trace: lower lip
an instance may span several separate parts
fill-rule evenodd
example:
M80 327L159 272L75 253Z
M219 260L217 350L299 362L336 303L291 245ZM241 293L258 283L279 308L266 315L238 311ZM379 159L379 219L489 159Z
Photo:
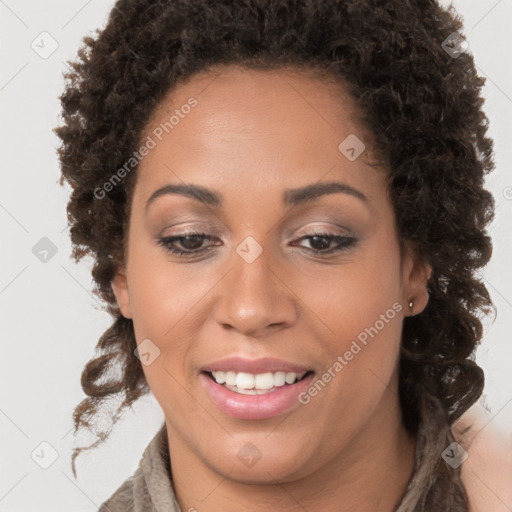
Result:
M303 379L295 384L282 386L273 391L260 395L247 395L234 392L217 383L207 375L202 373L201 378L204 385L212 400L222 412L235 418L249 420L260 420L274 417L287 412L295 406L301 405L298 399L298 395L303 392L309 387L314 375L313 373L307 376Z

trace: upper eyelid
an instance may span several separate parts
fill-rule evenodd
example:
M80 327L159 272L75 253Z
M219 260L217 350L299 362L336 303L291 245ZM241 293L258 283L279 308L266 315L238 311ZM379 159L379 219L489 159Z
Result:
M306 224L297 228L287 228L283 231L283 235L286 239L292 234L303 229L307 231L307 233L314 232L320 232L332 235L345 236L355 236L356 232L345 225L328 223L328 227L325 222L317 221L317 224ZM176 232L172 232L162 236L185 236L188 234L204 233L211 236L220 236L218 233L218 229L203 224L195 225L178 228ZM232 235L232 231L228 230L229 234ZM271 228L267 233L275 229ZM339 234L337 230L343 231Z

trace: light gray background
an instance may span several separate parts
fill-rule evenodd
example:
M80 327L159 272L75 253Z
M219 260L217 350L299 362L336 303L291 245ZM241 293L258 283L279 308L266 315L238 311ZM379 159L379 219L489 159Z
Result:
M83 437L74 440L72 432L72 410L84 397L80 384L80 374L99 337L111 322L91 292L90 261L74 264L69 255L71 250L65 212L69 189L58 185L59 169L56 152L59 141L50 129L58 125L59 98L64 86L62 75L68 59L74 59L82 38L103 27L114 1L89 0L29 1L0 0L0 26L1 56L0 97L2 186L0 192L1 249L0 306L2 311L0 373L0 512L60 511L93 512L135 470L143 450L163 421L163 415L152 395L142 400L118 423L109 440L94 451L86 452L77 459L78 481L72 477L70 462L71 451L76 444L84 445L90 440ZM512 0L459 0L453 3L465 20L465 34L481 75L487 77L485 109L491 122L490 136L495 140L497 168L487 182L497 201L497 217L491 228L495 255L483 275L499 312L494 323L487 321L484 341L477 353L477 360L486 372L485 398L481 401L491 412L493 424L512 433L512 390L511 377L512 279L510 266L512 242L512 178L510 171L512 160L512 103L511 42ZM45 60L30 47L33 41L39 41L46 30L58 43L58 49ZM47 263L41 262L31 250L41 237L49 237L58 251ZM41 461L50 460L51 450L40 443L46 441L60 454L48 469L42 469L30 456L35 448Z

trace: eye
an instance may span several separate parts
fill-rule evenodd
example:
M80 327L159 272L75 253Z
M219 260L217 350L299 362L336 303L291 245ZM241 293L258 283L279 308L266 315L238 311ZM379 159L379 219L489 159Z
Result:
M178 255L180 257L185 257L197 255L206 252L211 247L201 247L204 240L212 240L213 237L203 232L190 232L178 235L162 237L157 240L157 244L163 247L172 254ZM306 239L310 239L311 248L303 247L307 250L316 254L328 254L342 251L355 244L358 241L353 237L344 236L326 233L313 233L297 239L299 242ZM337 244L332 248L326 250L332 243ZM184 249L175 246L177 241Z
M157 242L171 253L180 256L185 256L198 254L203 252L209 248L204 248L198 249L204 240L211 240L212 237L202 232L190 232L178 235L163 237L159 238ZM185 249L176 248L174 244L179 241Z
M338 235L328 233L317 232L301 237L299 241L307 239L311 241L308 243L314 247L311 248L305 248L317 254L329 254L342 251L350 247L355 244L357 240L354 237ZM333 243L337 244L335 246L327 250L326 249Z

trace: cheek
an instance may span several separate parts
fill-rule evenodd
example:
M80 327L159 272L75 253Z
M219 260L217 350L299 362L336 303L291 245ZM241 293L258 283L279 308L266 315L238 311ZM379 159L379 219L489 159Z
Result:
M145 241L144 244L133 244L130 249L130 257L128 269L130 296L130 302L135 329L144 337L154 336L158 339L171 336L175 325L179 320L192 311L194 306L207 291L206 283L200 277L194 264L177 264L169 260L164 249Z
M141 366L152 392L166 414L170 411L179 410L187 415L198 414L197 405L189 396L186 390L190 376L186 364L189 359L189 353L194 348L192 332L186 330L195 323L191 319L198 304L207 291L205 283L199 284L197 273L192 272L193 265L183 265L179 268L165 260L165 256L151 259L147 252L138 255L135 249L131 262L130 285L130 298L135 335L138 344L147 343L148 338L154 345L150 345L157 355L149 365ZM191 269L184 272L184 268Z
M372 244L372 247L366 247L344 264L331 270L329 274L324 276L321 286L316 287L316 291L308 296L315 305L315 311L319 311L322 319L334 334L343 334L342 339L355 338L360 333L373 326L378 322L378 327L382 325L381 316L385 316L384 321L395 318L398 309L401 309L400 264L399 254L395 247L388 245ZM399 332L400 322L385 322L385 325L398 324L398 329L384 329L388 331L393 330L395 336Z
M194 308L207 291L206 284L198 279L197 271L193 273L193 265L177 265L167 261L163 249L157 247L153 248L147 244L131 244L128 266L130 304L136 340L138 344L149 341L158 348L148 345L158 355L150 365L143 365L143 370L150 386L154 390L173 384L172 374L181 383L184 379L183 362L189 349L189 338L183 335L183 325L189 324L189 316L194 314Z
M324 279L322 284L310 297L311 310L318 311L324 325L328 327L327 334L323 337L325 350L328 355L326 369L337 375L335 387L342 395L349 389L351 394L356 387L359 393L377 396L381 391L381 383L387 383L396 367L401 338L403 315L400 281L400 256L397 247L384 238L379 243L375 243L358 252L356 257L332 272L329 279ZM340 355L344 361L337 360ZM331 367L338 361L336 368Z

